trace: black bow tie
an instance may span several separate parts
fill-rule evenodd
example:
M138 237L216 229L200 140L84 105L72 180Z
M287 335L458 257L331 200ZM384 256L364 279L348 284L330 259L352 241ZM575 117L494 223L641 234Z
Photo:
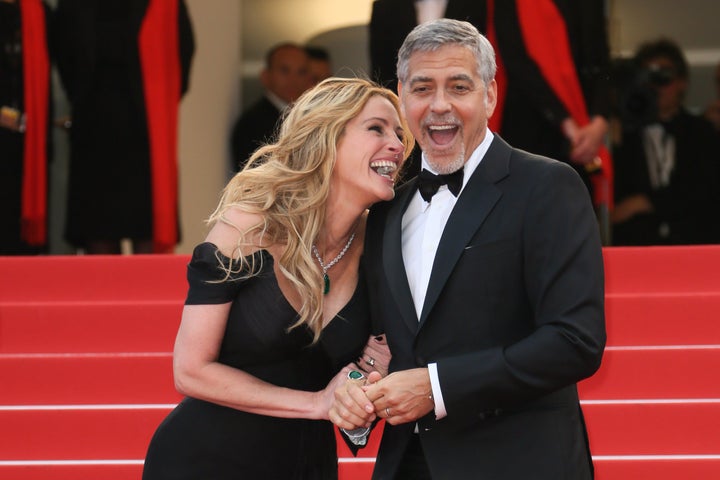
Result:
M457 197L462 187L463 181L463 168L449 174L436 175L425 169L421 171L418 177L418 186L421 196L426 202L430 202L433 196L438 190L440 186L446 184L453 195Z

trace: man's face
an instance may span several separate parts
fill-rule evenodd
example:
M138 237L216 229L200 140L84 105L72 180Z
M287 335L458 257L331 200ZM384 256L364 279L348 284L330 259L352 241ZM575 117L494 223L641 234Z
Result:
M446 45L433 52L416 52L410 56L407 82L398 84L404 114L410 129L424 153L431 167L439 173L450 173L461 168L475 149L484 139L487 123L495 108L497 89L494 79L486 88L478 72L478 66L472 53L465 47L458 45Z
M332 74L331 69L330 62L326 60L314 58L309 58L309 65L308 69L309 73L308 77L309 83L309 87L307 88L314 86L323 80L331 76Z
M262 72L261 79L262 83L265 88L279 97L285 102L290 103L294 101L304 92L308 85L309 76L308 71L308 57L303 49L290 46L279 48L273 55L269 66Z

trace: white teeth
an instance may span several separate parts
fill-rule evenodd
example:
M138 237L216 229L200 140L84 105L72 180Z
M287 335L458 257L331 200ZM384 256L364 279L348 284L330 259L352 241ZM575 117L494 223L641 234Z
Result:
M432 125L427 127L429 128L427 129L434 130L447 130L455 128L455 126L453 125L440 125L442 126L436 125Z
M382 176L388 177L397 170L397 166L394 162L388 161L376 161L371 163L370 167L377 173Z

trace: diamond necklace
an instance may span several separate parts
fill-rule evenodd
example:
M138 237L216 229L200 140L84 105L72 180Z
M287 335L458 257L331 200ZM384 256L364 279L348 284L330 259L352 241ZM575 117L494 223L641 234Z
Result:
M324 290L323 292L325 295L329 293L330 289L330 280L327 271L333 266L340 261L350 247L355 237L355 232L353 232L349 239L344 247L336 257L327 264L324 263L315 244L312 245L312 251L316 258L323 272L324 286Z

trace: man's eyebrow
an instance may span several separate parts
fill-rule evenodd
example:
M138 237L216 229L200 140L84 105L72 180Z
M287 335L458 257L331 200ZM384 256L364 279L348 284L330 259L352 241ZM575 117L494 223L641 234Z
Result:
M408 83L411 85L418 83L432 82L431 81L433 80L429 77L423 76L413 76Z
M465 81L470 83L474 83L474 80L472 76L468 75L469 74L461 73L463 74L458 74L451 77L450 78L451 80L456 81Z
M449 77L449 81L464 81L475 84L475 82L472 76L464 73L460 73ZM422 83L433 82L433 79L431 77L423 76L417 76L410 79L409 84L412 85L418 83Z

